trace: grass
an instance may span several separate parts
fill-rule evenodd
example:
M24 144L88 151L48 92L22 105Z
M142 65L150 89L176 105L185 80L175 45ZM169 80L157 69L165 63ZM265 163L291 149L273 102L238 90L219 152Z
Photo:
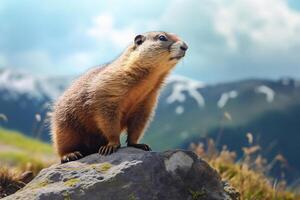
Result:
M18 190L23 187L42 169L48 166L54 162L55 158L51 145L38 141L38 140L27 137L15 131L11 131L0 128L0 194L0 198L12 194Z
M35 175L42 169L46 167L52 163L55 158L51 145L42 142L25 136L20 133L13 131L2 129L0 129L0 164L12 168L16 171L24 172L24 171L28 170L32 171ZM8 148L1 149L1 144Z
M53 152L52 147L48 144L42 142L36 139L30 138L25 136L18 132L9 130L3 129L0 128L0 143L13 146L19 148L28 152L37 152L47 154L52 154Z
M235 188L239 191L241 200L289 200L300 199L291 192L287 191L285 183L283 180L276 183L266 176L263 169L267 168L265 160L256 152L259 151L260 147L253 145L252 146L243 148L244 152L244 157L238 161L236 161L236 154L224 148L220 151L215 147L214 141L210 140L209 141L206 146L203 144L192 144L191 147L197 155L205 160L220 173L222 179L227 181ZM51 164L51 159L55 158L51 146L34 139L30 139L17 132L0 129L0 149L2 144L11 147L13 151L10 151L11 148L6 149L6 151L0 151L0 198L13 193L24 186L26 185L20 178L23 173L29 170L35 175L43 168ZM190 191L193 199L201 199L202 195L202 192L196 191ZM100 167L101 172L109 170L112 166L110 163L104 163ZM76 179L65 182L71 187L75 186L78 181L79 180ZM251 144L253 139L252 137Z
M287 190L285 181L283 180L275 182L271 179L265 175L265 169L267 164L263 158L258 154L256 154L259 148L254 145L250 147L244 148L244 155L242 159L236 162L236 156L235 152L230 151L225 147L219 152L216 147L213 140L209 140L208 144L206 146L203 144L192 144L191 147L198 156L205 160L220 173L222 179L230 183L240 194L241 200L291 200L300 199L300 197Z
M2 198L14 193L18 190L25 186L25 183L22 182L18 180L18 175L7 168L5 167L0 167L0 198Z
M32 171L35 175L42 169L48 166L48 164L44 162L39 159L25 153L20 152L0 152L0 158L1 162L0 163L5 163L5 165L10 166L16 166L16 169L17 167L19 171L28 171L28 170Z

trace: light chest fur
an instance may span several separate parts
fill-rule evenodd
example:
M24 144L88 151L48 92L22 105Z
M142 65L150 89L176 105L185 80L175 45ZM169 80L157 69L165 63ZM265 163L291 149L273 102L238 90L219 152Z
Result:
M124 122L125 123L130 115L134 114L136 110L140 105L142 103L147 99L149 95L155 93L156 97L158 96L158 91L162 82L161 80L164 79L161 77L166 76L160 72L154 72L149 75L143 80L142 80L128 92L124 99L121 103L121 107L120 105L122 116L122 122Z

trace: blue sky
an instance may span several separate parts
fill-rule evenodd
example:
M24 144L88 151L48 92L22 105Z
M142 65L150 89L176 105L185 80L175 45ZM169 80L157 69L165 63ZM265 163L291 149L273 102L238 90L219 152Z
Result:
M147 0L113 0L107 1L83 0L0 0L0 67L6 67L18 69L31 73L45 75L61 75L78 74L93 66L110 61L120 54L124 48L133 38L136 34L152 30L162 30L176 33L190 45L186 58L176 67L174 73L190 77L207 82L216 82L256 77L263 78L278 78L284 76L300 77L300 1L296 0L176 0Z

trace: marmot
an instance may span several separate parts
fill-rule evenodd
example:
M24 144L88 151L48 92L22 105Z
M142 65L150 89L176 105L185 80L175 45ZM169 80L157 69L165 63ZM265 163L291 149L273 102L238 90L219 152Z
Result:
M57 101L54 107L51 120L51 129L53 142L62 163L79 159L87 155L98 152L102 155L107 155L116 151L120 146L120 135L125 129L127 133L127 145L149 151L151 150L149 146L145 144L137 144L150 120L155 107L160 88L164 80L170 71L185 54L188 46L174 34L163 32L147 32L147 33L136 36L134 40L116 60L102 67L97 67L90 70L75 81L71 85Z

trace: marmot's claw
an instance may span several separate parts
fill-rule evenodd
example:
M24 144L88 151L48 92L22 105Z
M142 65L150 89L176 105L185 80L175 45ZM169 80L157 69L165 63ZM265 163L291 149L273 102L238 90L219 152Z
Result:
M72 161L78 160L84 157L79 151L77 151L64 155L61 159L61 163L64 163Z
M117 151L118 148L120 148L120 144L113 144L115 145L111 145L101 146L99 150L99 154L102 155L108 155L113 153Z
M145 151L152 151L152 149L146 144L129 144L127 145L132 147L141 149Z

